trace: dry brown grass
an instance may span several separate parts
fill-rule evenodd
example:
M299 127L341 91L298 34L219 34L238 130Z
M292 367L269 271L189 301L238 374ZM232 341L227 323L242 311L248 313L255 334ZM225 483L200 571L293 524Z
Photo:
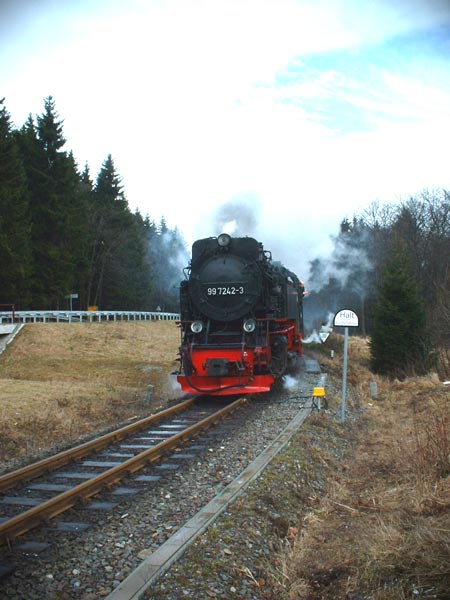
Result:
M156 322L128 322L80 324L28 324L0 357L0 460L4 463L12 459L47 449L55 444L71 442L100 428L106 428L123 421L149 412L149 407L143 404L148 385L154 385L153 406L161 405L176 394L171 385L170 372L174 370L179 342L179 331L174 322Z
M284 585L280 586L280 597L284 599L358 599L391 600L417 598L450 598L450 391L448 386L443 386L435 375L392 382L372 375L367 368L367 343L352 337L349 350L351 369L349 375L353 381L358 404L363 408L363 416L356 422L349 421L343 427L343 433L353 440L353 446L344 461L335 460L325 495L303 520L299 534L287 555L282 558L285 570ZM340 356L332 360L325 357L320 360L338 373L340 366ZM372 399L369 394L369 381L377 381L379 399ZM337 406L340 399L330 399Z

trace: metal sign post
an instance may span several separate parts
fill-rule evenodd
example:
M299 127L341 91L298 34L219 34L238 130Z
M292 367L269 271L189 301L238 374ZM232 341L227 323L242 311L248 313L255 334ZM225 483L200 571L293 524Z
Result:
M341 423L344 423L345 419L346 397L347 366L348 346L348 327L358 327L358 317L354 312L348 309L344 309L335 314L334 320L334 327L344 327L344 352L343 363L342 386L341 409Z
M73 294L66 295L65 298L70 300L70 311L74 310L73 309L73 305L72 303L73 299L78 299L79 295L76 293L71 293Z

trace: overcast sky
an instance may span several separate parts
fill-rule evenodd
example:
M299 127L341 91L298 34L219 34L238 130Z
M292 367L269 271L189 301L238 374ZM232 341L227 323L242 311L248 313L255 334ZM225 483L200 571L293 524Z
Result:
M446 0L146 0L3 0L0 9L0 93L15 125L21 127L29 114L42 114L45 96L53 95L67 138L66 150L72 150L81 169L87 161L94 179L108 154L112 154L131 208L158 221L163 214L171 228L177 226L189 244L196 238L218 234L225 228L233 234L233 218L239 219L238 233L256 236L276 257L303 276L309 261L329 249L329 235L337 233L340 221L374 202L397 202L425 189L450 188L448 145L450 138L450 2Z

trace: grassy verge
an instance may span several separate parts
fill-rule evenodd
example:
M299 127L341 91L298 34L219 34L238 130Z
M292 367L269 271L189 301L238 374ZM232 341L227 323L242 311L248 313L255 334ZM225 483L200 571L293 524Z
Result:
M179 340L179 331L173 322L107 322L87 324L31 324L26 326L15 340L0 357L0 459L3 463L44 450L56 445L74 442L80 437L148 413L176 395L169 373L174 370ZM152 406L146 406L144 400L149 384L154 386Z
M402 382L374 378L367 369L367 346L362 340L352 339L350 343L349 377L354 385L357 402L363 409L363 416L344 424L343 432L352 444L339 460L334 460L324 446L324 459L327 463L327 479L324 493L296 525L298 531L292 541L277 557L272 571L275 594L283 600L304 599L362 599L387 600L417 598L450 598L450 390L434 376L415 378ZM324 356L321 360L330 371L339 372L339 355L332 361ZM378 397L374 400L368 393L370 381L377 383ZM335 421L324 415L323 427L336 428Z

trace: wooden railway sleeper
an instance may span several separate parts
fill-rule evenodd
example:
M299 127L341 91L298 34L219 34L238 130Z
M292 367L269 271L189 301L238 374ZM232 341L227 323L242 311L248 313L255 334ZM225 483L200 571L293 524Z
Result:
M247 400L243 398L239 398L230 404L182 431L137 455L93 478L84 482L65 492L0 524L0 543L8 542L13 538L23 534L42 523L73 507L80 500L84 501L97 494L106 486L111 487L128 473L131 467L135 472L150 462L158 461L166 452L177 446L179 442L193 436L201 430L220 420L228 413L233 411Z
M50 472L60 467L84 456L94 450L102 449L115 440L119 441L131 433L147 426L161 419L172 415L183 410L196 401L196 398L191 398L187 400L132 424L104 435L97 439L85 443L60 453L54 456L46 458L17 470L0 476L0 491L4 491L14 486L19 482L23 482L28 481L45 473Z

